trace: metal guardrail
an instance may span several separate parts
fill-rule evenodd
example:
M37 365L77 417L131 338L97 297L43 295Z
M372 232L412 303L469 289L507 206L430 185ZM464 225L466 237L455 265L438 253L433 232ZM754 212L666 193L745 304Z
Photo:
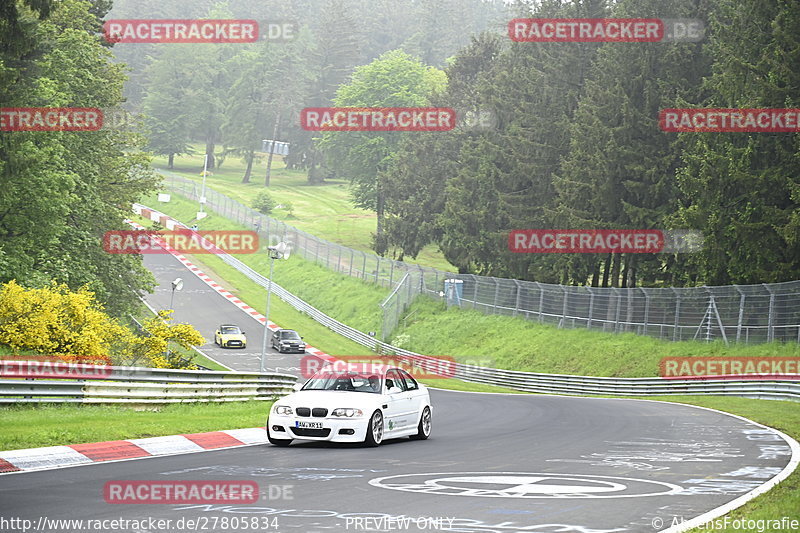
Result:
M146 403L159 404L189 402L219 402L253 400L269 400L292 392L297 377L288 374L272 373L179 370L132 367L110 367L98 373L98 377L76 380L41 378L36 377L11 379L0 379L0 403Z
M445 364L445 375L469 381L500 386L527 392L554 394L618 396L693 395L724 395L750 398L800 401L800 381L784 380L740 379L666 379L657 377L647 378L618 378L547 374L497 369L457 363ZM442 372L442 361L431 357L407 353L398 355L398 359L429 372Z
M800 401L800 383L789 381L768 382L752 380L741 381L727 380L702 381L694 380L677 380L657 378L613 378L542 374L489 368L455 363L455 370L446 374L467 381L497 385L522 391L557 394L628 396L674 394L713 394ZM435 371L440 368L441 360L393 346L332 318L272 281L272 291L295 309L306 314L319 323L339 334L380 354L395 355L400 359ZM238 259L228 254L223 253L218 255L223 261L266 289L269 280Z

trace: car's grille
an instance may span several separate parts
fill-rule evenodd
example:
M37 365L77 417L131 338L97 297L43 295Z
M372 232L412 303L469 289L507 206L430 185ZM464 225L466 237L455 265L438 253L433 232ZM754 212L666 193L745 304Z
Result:
M313 408L313 410L307 407L299 407L295 409L297 416L302 417L308 417L312 415L315 417L326 417L328 413L328 408Z
M291 429L294 434L298 436L313 437L327 437L330 432L330 428L317 429L301 428L296 428L292 427Z
M238 340L231 340L226 342L226 344L230 346L237 345L235 346L240 346L242 345L242 341Z

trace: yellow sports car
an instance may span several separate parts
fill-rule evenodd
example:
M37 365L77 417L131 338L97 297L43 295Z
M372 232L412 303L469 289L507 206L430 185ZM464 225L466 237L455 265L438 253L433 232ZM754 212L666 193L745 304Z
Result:
M224 324L219 326L215 333L214 340L215 344L216 344L223 348L233 347L244 348L246 347L246 338L245 334L238 326L230 324Z

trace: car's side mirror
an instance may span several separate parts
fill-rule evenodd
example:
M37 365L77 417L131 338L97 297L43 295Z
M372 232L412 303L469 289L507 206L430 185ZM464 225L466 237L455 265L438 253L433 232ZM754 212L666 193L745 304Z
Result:
M242 333L241 331L242 335L246 335L246 332L242 331Z
M302 384L296 382L292 387L293 391L296 392L302 389Z

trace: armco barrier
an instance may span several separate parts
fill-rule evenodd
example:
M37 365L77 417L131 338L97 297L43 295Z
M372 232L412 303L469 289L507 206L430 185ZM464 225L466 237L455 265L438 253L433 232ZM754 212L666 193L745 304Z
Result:
M219 402L253 400L269 400L292 392L297 377L287 374L269 373L179 370L130 367L111 367L111 371L100 378L89 381L33 378L0 379L0 403L147 403L158 404L188 402Z
M491 384L528 392L585 395L632 396L678 394L711 394L758 398L800 401L800 383L782 380L769 382L750 380L745 381L727 380L700 381L696 380L669 380L658 378L613 378L542 374L487 368L456 363L452 376L467 381ZM440 367L437 359L393 346L336 320L315 308L273 281L271 286L274 293L287 303L333 331L375 352L394 355L400 359L434 371ZM269 280L233 256L224 253L217 256L256 283L266 288ZM169 217L147 207L155 217L165 220ZM139 214L144 206L135 205L134 209Z

